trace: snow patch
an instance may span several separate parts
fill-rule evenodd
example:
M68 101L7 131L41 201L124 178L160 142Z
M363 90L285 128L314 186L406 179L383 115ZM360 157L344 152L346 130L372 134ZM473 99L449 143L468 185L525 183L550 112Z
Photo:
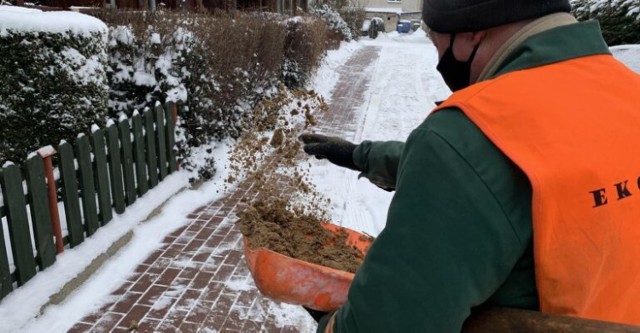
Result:
M75 12L66 11L44 12L38 10L4 5L0 5L0 31L10 31L16 33L45 32L54 33L65 33L70 32L80 35L89 35L96 32L106 35L108 30L106 24L95 17Z
M40 156L44 158L45 157L50 156L56 153L56 150L50 145L46 145L48 146L41 147L41 148L37 150L37 152Z
M640 74L640 44L628 44L626 45L619 45L610 47L610 49L615 58L623 63L632 70Z

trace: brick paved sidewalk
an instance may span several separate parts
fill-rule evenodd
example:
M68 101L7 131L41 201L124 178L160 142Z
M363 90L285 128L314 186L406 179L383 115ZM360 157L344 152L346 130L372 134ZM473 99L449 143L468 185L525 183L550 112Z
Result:
M273 311L275 303L263 297L255 287L243 257L241 235L235 224L234 209L243 197L251 194L251 183L240 183L235 191L223 199L212 202L189 215L190 223L174 231L163 240L163 245L142 262L121 287L110 295L108 303L98 311L86 316L72 328L70 332L277 332L299 332L300 328L290 324L279 324L277 311ZM378 58L379 48L371 46L365 46L354 53L344 66L339 68L340 78L334 90L328 112L316 116L319 130L325 133L353 134L361 124L354 117L354 111L364 100L363 94L373 74L365 69Z

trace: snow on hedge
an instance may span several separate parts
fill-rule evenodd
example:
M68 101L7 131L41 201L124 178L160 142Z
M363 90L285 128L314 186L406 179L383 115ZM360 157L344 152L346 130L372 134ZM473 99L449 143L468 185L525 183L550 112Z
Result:
M592 12L609 6L619 7L624 6L628 6L627 15L632 16L636 15L636 19L640 19L640 6L640 2L636 0L592 0L591 10Z
M88 132L93 123L103 124L107 116L107 105L109 90L105 68L107 56L107 26L96 18L76 12L43 12L39 10L0 5L0 75L7 84L0 85L0 123L9 125L0 127L0 160L12 160L18 163L22 162L28 154L42 146L58 142L63 139L72 140L81 132Z
M317 7L311 7L309 10L310 13L318 16L322 18L327 22L329 29L340 32L344 38L345 41L351 41L353 37L348 25L338 12L333 9L333 8L326 4L323 4Z
M39 10L12 6L0 5L0 36L7 34L8 31L25 32L37 32L46 31L52 33L66 33L70 32L80 35L89 35L94 32L99 32L104 33L106 38L107 27L103 22L91 16L75 12L58 11L54 12L43 12Z
M579 11L587 11L590 13L595 13L604 9L611 8L622 7L626 8L627 14L628 16L632 16L636 18L636 20L640 20L640 1L636 0L571 0L571 5Z

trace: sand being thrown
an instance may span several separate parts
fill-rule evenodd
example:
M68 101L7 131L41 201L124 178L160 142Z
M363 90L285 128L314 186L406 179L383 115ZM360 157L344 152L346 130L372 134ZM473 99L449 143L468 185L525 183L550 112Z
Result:
M238 213L240 230L248 239L250 248L264 247L291 257L349 272L355 272L362 262L363 256L359 250L346 244L347 232L332 233L321 226L321 221L329 221L327 209L330 201L315 190L308 173L309 165L299 162L307 158L301 151L301 144L297 137L303 129L315 124L314 112L326 112L327 106L322 97L311 91L289 91L281 89L281 93L269 100L261 102L255 109L251 118L255 125L254 129L243 134L231 155L231 174L226 182L233 183L243 179L253 184Z

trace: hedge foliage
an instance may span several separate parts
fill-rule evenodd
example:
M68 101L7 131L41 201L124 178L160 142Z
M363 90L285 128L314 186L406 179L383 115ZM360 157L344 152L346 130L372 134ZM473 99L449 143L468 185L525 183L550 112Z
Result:
M62 139L73 139L79 133L88 132L92 124L103 125L108 118L117 119L123 114L131 117L134 111L172 100L180 105L177 128L177 155L183 168L197 171L201 179L211 177L216 172L211 143L230 138L236 138L252 124L250 118L259 102L280 93L282 84L288 89L304 88L327 50L327 26L325 21L313 15L292 18L272 13L202 13L161 11L153 12L102 9L91 14L107 24L108 31L89 36L50 33L24 34L8 31L0 36L0 73L7 84L0 85L0 158L23 161L27 153L44 145L56 144Z
M327 22L328 30L334 31L338 33L342 36L344 40L349 41L359 38L359 33L354 35L351 30L348 24L339 13L335 10L327 2L322 4L317 4L313 7L310 8L310 13L320 17Z
M338 11L340 15L344 20L347 24L348 27L351 32L353 39L358 40L361 35L363 23L366 15L364 8L351 6L349 7L344 7L339 9Z
M214 174L215 166L212 156L202 156L202 147L206 147L214 140L218 141L229 137L238 138L247 125L246 118L260 101L277 93L280 82L293 90L305 85L325 53L326 28L324 22L311 16L290 18L275 14L261 13L202 14L179 12L129 12L105 10L94 14L110 26L109 49L110 114L113 118L123 111L129 115L134 110L152 106L156 102L175 101L182 104L179 115L177 146L179 159L183 168L198 170L200 178L208 178ZM205 154L211 154L211 149L205 149Z
M107 61L105 32L96 31L89 34L81 34L70 31L65 33L41 31L34 32L6 29L0 36L0 77L3 82L0 87L0 159L3 162L8 160L20 163L25 160L28 154L44 145L57 144L61 140L73 140L80 132L88 132L92 124L104 125L107 117L107 106L109 90L103 64Z
M605 41L610 46L625 44L640 44L640 2L636 0L572 0L573 13L580 21L589 20L596 20L600 23Z
M323 19L327 24L328 33L327 40L327 47L330 49L337 49L342 41L359 40L361 33L361 29L365 16L365 11L363 7L349 6L345 6L341 3L337 1L323 1L314 2L314 4L309 10L310 13Z

